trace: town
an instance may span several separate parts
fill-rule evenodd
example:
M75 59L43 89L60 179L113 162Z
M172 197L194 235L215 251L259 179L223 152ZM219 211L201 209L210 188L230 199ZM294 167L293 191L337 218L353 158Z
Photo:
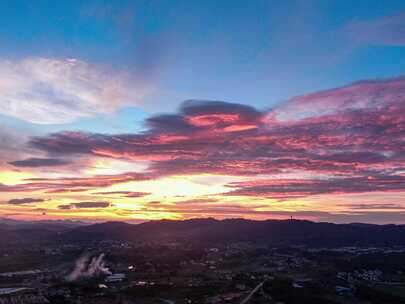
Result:
M316 248L303 245L279 247L253 242L237 242L206 244L197 242L153 241L127 242L112 240L101 240L85 244L77 242L43 246L17 244L0 249L0 304L29 303L67 303L71 304L82 303L90 304L107 303L182 303L186 304L199 303L213 304L230 303L405 303L405 246Z

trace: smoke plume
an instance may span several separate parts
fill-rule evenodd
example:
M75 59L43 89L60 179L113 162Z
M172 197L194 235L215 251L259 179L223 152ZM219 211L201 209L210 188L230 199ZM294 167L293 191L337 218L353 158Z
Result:
M111 273L109 269L105 264L104 257L104 252L98 256L93 257L90 261L90 255L85 255L81 257L76 261L74 270L66 277L66 281L74 281L82 279L86 279L94 277L98 277L104 275L110 275Z

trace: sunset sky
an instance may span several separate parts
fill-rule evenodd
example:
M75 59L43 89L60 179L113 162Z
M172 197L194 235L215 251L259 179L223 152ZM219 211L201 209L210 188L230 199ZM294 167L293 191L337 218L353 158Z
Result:
M405 1L195 1L191 0L117 1L19 1L0 1L0 217L31 220L68 219L91 221L117 220L137 222L153 219L183 219L199 217L269 219L294 218L334 222L405 223Z

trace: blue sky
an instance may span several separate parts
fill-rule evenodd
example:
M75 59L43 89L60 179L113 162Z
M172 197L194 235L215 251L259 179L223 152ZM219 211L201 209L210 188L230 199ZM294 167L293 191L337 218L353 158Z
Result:
M108 65L116 69L139 74L153 86L153 91L145 96L142 106L131 110L121 109L103 125L104 131L117 131L121 120L129 124L140 122L147 112L175 111L178 104L187 99L222 100L249 104L261 108L271 107L292 97L314 91L343 85L361 79L397 76L403 73L405 64L405 46L375 41L357 41L356 34L351 34L350 25L357 22L373 23L381 19L399 14L405 10L405 1L180 1L3 1L0 5L0 58L18 60L31 57L63 58L75 58L94 64ZM100 131L100 121L99 116L94 119L84 119L71 127Z

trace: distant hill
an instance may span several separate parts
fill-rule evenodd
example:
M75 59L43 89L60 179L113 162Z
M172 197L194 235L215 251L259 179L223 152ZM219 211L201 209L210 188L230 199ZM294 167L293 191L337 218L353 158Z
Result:
M194 242L218 242L243 241L261 242L268 244L281 245L302 244L314 246L395 245L405 245L405 225L377 225L356 223L350 224L338 224L300 220L271 220L259 221L240 219L232 219L218 220L210 218L179 221L164 220L147 222L140 224L130 224L123 222L108 222L84 225L80 222L61 221L33 222L16 223L12 222L0 222L0 245L6 245L11 242L22 242L26 243L33 242L85 242L106 240L129 241L157 241L166 240Z
M0 218L0 246L5 246L9 244L47 242L55 240L58 235L84 225L85 223L78 221L63 220L51 221L23 221L6 218Z
M0 217L0 226L5 226L14 227L18 226L23 227L32 227L37 226L37 227L49 225L49 226L60 227L71 228L85 225L89 224L81 221L69 220L41 220L35 221L19 220L2 217Z
M103 240L107 239L128 241L181 240L205 242L250 241L262 242L274 244L304 244L318 246L363 245L389 245L400 244L405 245L405 225L340 224L322 223L300 220L275 220L257 221L241 219L235 219L217 220L209 218L178 221L163 220L159 221L152 221L136 225L119 222L108 222L74 228L61 234L64 240L76 241Z

